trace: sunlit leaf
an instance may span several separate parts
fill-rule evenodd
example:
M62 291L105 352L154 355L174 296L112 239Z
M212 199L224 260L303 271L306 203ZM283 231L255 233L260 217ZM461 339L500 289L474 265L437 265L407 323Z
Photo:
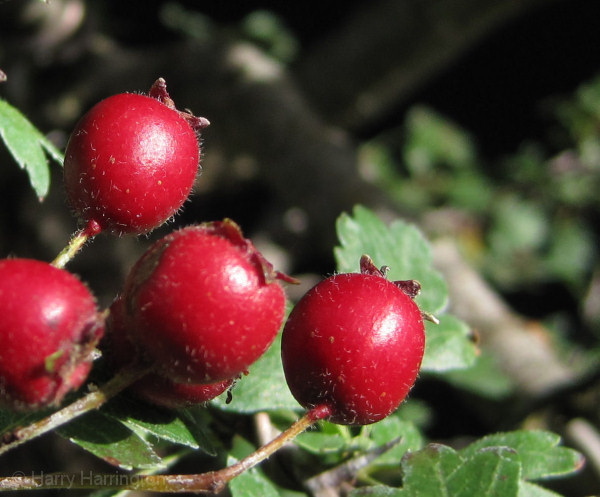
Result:
M435 314L443 310L447 302L447 287L441 275L432 265L431 247L418 229L413 225L399 219L394 221L388 226L371 211L362 206L356 206L351 215L343 214L339 217L336 226L340 245L334 249L338 272L358 272L360 257L364 254L369 255L378 267L384 265L389 267L388 278L392 280L418 280L423 289L416 300L424 311Z
M517 453L522 466L523 478L534 480L570 474L580 469L584 461L582 455L570 448L559 446L560 436L551 432L536 430L521 430L490 435L478 440L461 451L461 455L468 457L483 448L495 446L505 446L514 449Z
M129 470L135 468L154 468L164 466L160 458L154 451L149 443L117 421L106 416L99 412L91 412L82 417L75 420L57 430L60 435L109 463L120 468Z
M46 154L60 164L64 161L60 151L32 125L30 121L18 110L3 100L0 100L0 136L17 164L28 173L31 184L39 198L43 199L49 190L50 180L50 173Z
M422 371L437 372L468 368L474 364L477 356L477 348L473 340L468 326L453 316L447 315L441 315L439 324L426 323L427 333L426 347L422 365Z

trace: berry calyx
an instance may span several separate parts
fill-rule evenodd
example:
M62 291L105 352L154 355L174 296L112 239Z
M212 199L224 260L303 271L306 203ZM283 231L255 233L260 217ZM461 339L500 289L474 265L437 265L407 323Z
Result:
M80 387L85 380L91 368L94 348L103 333L104 321L98 313L94 297L85 286L72 274L43 262L29 259L5 259L0 261L0 360L0 405L13 410L26 411L59 404L67 393Z
M129 233L141 234L158 227L175 214L189 196L199 167L200 150L197 134L200 129L208 125L208 120L177 111L167 92L164 80L160 79L153 86L149 96L130 93L114 95L98 103L81 118L70 137L65 153L64 172L65 187L70 204L80 219L86 223L95 221L102 230L118 235Z
M386 417L394 411L404 399L415 382L423 356L425 340L423 317L412 297L418 289L416 282L392 282L365 256L361 261L361 273L338 274L323 280L305 294L294 308L285 325L282 337L282 360L287 383L296 400L304 407L310 410L318 408L329 414L328 420L338 424L361 425L373 423Z
M191 383L212 383L236 377L245 372L269 347L281 326L285 310L285 294L278 280L288 281L292 279L276 271L248 239L244 238L238 226L230 220L183 228L168 235L151 246L132 269L126 280L123 293L128 322L133 340L145 357L157 366L158 372L176 382Z

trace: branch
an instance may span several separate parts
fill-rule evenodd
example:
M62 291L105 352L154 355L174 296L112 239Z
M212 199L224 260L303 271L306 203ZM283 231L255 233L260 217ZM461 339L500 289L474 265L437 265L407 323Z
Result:
M312 48L300 63L296 75L302 87L324 116L328 116L329 121L347 129L355 129L368 126L384 117L390 108L407 100L411 95L488 35L508 22L538 7L550 4L547 0L383 0L378 2L366 2L350 16L340 28Z
M19 427L11 432L2 434L0 445L0 455L22 444L51 431L92 410L97 409L103 405L111 398L148 373L149 368L142 368L135 364L130 367L124 369L101 387L91 392L49 416L41 420L24 427Z
M449 293L452 297L451 311L469 324L479 333L483 347L491 351L499 360L500 366L513 381L522 394L538 398L554 391L572 385L582 376L577 370L564 363L558 355L541 324L527 320L512 311L480 276L460 255L455 243L449 239L443 239L433 243L435 264L445 276L449 287Z
M144 491L148 491L164 493L193 493L216 494L222 491L229 481L268 458L287 443L314 424L318 420L327 418L331 412L327 406L317 406L309 411L273 440L233 465L220 470L200 474L182 475L119 475L111 474L59 473L48 474L41 476L16 476L0 478L0 491L23 490L63 489L110 489Z

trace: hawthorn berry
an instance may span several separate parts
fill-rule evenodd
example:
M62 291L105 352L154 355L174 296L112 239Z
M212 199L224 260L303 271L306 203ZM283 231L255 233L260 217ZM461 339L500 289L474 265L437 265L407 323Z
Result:
M87 223L96 222L102 230L118 235L128 233L141 234L158 227L175 214L189 196L198 171L200 153L197 132L208 124L208 120L177 111L167 92L164 80L159 79L152 88L149 96L130 93L114 95L98 103L81 118L71 135L67 145L64 164L64 181L69 202L80 219Z
M156 373L148 373L129 387L128 392L140 399L149 403L171 409L175 409L208 402L225 391L232 386L234 380L225 380L211 384L177 383ZM112 370L117 371L136 359L137 350L132 343L128 333L123 299L119 296L111 305L109 317L106 322L106 334L100 345L104 355L108 357L109 364Z
M277 272L248 239L244 238L238 226L231 219L183 228L170 234L153 244L134 266L126 280L123 292L128 322L133 340L148 360L156 364L158 372L176 382L211 383L234 378L245 372L267 349L274 339L283 321L285 310L285 294L278 280L293 281L289 277Z
M79 387L85 380L91 368L93 349L103 333L104 323L97 310L95 299L86 286L70 273L40 261L16 258L0 260L0 356L0 406L19 411L33 410L60 403L66 393Z
M134 394L139 398L151 404L171 409L178 409L206 403L228 390L234 384L232 379L224 380L209 384L200 384L178 383L157 374L150 374L137 381L132 387Z
M298 402L307 409L324 408L328 413L328 419L334 423L350 425L365 425L381 420L393 412L407 395L416 379L423 356L425 340L423 316L413 298L419 287L415 281L395 282L387 280L383 272L377 269L366 255L362 257L360 273L337 274L322 281L306 293L294 308L285 325L282 337L282 358L284 371L289 388Z

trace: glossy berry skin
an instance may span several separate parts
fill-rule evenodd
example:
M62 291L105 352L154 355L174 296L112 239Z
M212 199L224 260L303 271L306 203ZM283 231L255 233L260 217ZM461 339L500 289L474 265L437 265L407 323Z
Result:
M158 406L170 409L178 409L208 402L224 392L233 385L233 380L225 380L211 384L177 383L156 373L149 373L129 387L127 392L144 401ZM110 367L116 372L128 364L136 360L137 350L134 346L128 333L123 298L117 298L111 306L109 318L106 323L106 333L104 339L100 345L104 356L107 357Z
M159 226L175 214L189 196L199 167L199 145L196 131L184 115L156 98L139 94L126 93L112 96L100 102L87 112L77 124L67 144L64 165L64 180L69 203L83 222L97 222L102 230L114 234L145 233Z
M0 407L21 411L33 410L60 403L65 394L79 387L85 380L91 368L93 350L103 331L103 321L98 314L94 298L85 285L70 273L40 261L25 259L5 259L0 261L0 360Z
M282 361L287 382L292 393L301 405L308 409L325 406L330 412L329 420L335 423L349 425L365 425L379 421L394 411L406 396L416 379L423 356L425 339L422 315L416 303L393 282L387 280L382 273L364 270L360 273L337 274L317 284L295 306L285 325L282 338Z
M236 377L244 372L265 352L276 336L284 318L285 294L278 280L287 278L275 271L248 239L244 239L235 222L226 221L188 227L172 233L155 243L134 266L126 281L123 296L134 342L148 359L155 363L160 374L177 382L212 383Z

